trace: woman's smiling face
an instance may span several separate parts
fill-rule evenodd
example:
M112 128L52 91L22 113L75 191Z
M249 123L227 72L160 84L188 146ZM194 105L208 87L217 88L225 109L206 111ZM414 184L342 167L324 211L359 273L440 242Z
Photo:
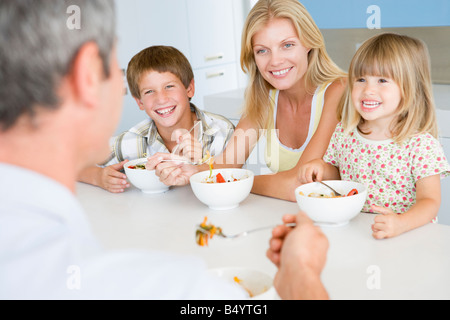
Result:
M299 38L296 30L292 22L288 19L271 19L262 29L255 33L252 39L252 43L255 61L259 71L265 80L278 90L287 90L291 88L303 78L308 68L308 54L309 50L303 46Z

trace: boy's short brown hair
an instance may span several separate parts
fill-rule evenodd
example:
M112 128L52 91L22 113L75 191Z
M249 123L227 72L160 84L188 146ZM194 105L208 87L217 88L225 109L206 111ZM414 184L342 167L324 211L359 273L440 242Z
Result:
M130 60L127 70L127 80L130 91L133 97L140 98L139 83L142 76L145 72L154 71L161 73L165 72L169 72L177 76L187 89L194 77L191 65L185 56L176 48L169 46L151 46L141 51Z

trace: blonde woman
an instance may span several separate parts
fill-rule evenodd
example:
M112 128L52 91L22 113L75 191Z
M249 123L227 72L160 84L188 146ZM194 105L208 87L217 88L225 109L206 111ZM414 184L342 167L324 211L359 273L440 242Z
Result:
M244 113L224 153L215 157L215 167L242 167L258 140L263 136L267 138L265 157L266 164L275 174L256 176L252 192L258 194L295 201L294 190L300 183L297 172L300 165L309 161L323 156L338 120L337 107L344 91L346 74L333 63L326 52L322 34L303 5L296 0L259 0L250 12L245 23L242 36L241 63L242 68L249 76L249 83L245 96ZM158 161L171 155L158 154L150 158L147 167L151 169L155 168L161 180L170 185L188 184L190 175L207 168L201 166L175 165L171 163Z
M387 33L372 37L359 48L350 64L349 73L349 87L343 107L342 120L337 126L323 159L314 160L300 168L300 177L303 183L311 182L314 176L317 180L328 179L340 179L357 181L366 185L368 189L368 196L363 210L382 214L375 217L372 227L373 237L377 239L393 237L430 222L436 217L440 204L440 179L450 175L450 168L438 139L438 130L432 93L429 58L427 49L423 42L417 39L395 34Z

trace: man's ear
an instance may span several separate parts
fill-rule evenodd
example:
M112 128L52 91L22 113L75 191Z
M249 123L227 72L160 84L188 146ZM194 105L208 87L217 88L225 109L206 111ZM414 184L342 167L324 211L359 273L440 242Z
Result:
M74 93L77 100L78 100L87 106L96 106L99 102L101 85L105 78L102 60L99 54L99 50L97 44L93 42L88 42L81 47L77 54L72 67L71 77L74 88Z

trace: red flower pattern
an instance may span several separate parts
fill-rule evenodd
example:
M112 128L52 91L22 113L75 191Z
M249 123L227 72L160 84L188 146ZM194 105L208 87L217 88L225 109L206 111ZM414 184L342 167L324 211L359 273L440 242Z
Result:
M361 138L355 130L350 133L351 139L344 136L342 125L338 124L323 160L340 168L341 180L356 180L368 186L368 199L363 210L369 212L371 203L388 207L395 212L405 212L415 201L415 184L418 179L431 175L440 174L444 177L450 175L450 167L438 141L429 134L422 134L411 139L405 144L378 142L369 143Z

